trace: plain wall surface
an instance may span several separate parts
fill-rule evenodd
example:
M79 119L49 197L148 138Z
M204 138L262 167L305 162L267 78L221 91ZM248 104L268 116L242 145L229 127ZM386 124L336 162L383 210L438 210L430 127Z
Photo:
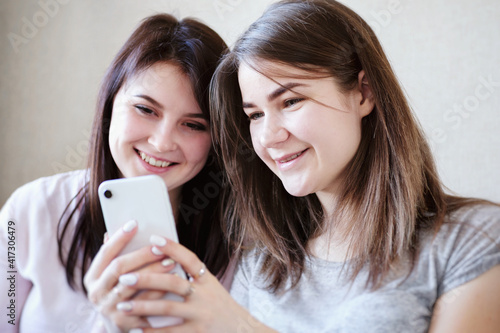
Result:
M3 0L0 5L0 207L16 187L39 177L85 167L87 146L99 84L109 63L142 18L160 12L170 12L179 18L190 16L198 18L218 32L230 46L235 40L273 1L265 0L163 0L133 1L61 0L21 1ZM496 0L443 0L439 1L393 0L345 0L341 1L356 11L374 28L389 58L430 141L442 179L447 187L461 195L478 196L500 202L500 112L500 40L497 36L500 29L500 2Z

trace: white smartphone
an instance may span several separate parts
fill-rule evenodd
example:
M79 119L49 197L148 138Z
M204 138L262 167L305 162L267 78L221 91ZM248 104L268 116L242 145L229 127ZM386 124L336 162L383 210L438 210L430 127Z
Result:
M149 241L151 235L156 234L178 242L175 221L165 183L161 177L154 175L144 176L103 181L99 186L98 193L102 211L107 230L110 236L122 227L128 221L134 219L138 224L138 229L136 234L123 250L121 254L129 253L145 246L151 245ZM182 318L158 316L149 316L148 321L153 328L175 325L182 323ZM169 273L176 273L181 277L188 279L180 264L176 264L174 269ZM184 301L182 297L173 293L167 293L163 299L178 301Z

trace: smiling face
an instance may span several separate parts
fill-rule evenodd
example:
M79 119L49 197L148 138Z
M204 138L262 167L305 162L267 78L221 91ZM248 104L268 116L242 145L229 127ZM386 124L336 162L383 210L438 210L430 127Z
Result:
M122 176L127 178L144 175L156 174L162 177L166 184L170 194L178 197L181 186L198 174L205 164L209 154L211 143L208 119L202 112L194 95L189 78L176 66L168 63L157 63L146 70L133 77L121 87L115 98L112 113L109 136L109 143L112 156Z
M250 120L250 131L254 148L257 154L265 163L281 180L285 188L291 195L300 196L316 193L321 200L322 196L336 196L344 171L356 153L361 139L361 119L373 110L371 99L364 98L360 88L346 93L341 93L337 85L332 77L321 77L310 79L313 74L291 66L267 62L258 62L270 75L266 77L245 63L240 66L238 74L244 109Z

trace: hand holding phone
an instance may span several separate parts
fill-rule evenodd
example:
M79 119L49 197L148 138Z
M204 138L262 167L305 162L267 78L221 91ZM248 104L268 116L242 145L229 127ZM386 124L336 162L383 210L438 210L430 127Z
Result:
M136 220L138 225L136 234L123 250L121 254L132 252L146 246L151 245L149 240L152 235L159 235L178 242L175 221L165 183L161 177L154 175L143 176L105 181L99 186L98 193L107 230L110 235L117 231L126 222L130 220ZM147 319L153 328L175 325L182 322L182 318L155 316L151 316ZM183 297L172 293L167 293L163 299L183 302ZM188 279L180 264L176 264L175 268L171 272Z

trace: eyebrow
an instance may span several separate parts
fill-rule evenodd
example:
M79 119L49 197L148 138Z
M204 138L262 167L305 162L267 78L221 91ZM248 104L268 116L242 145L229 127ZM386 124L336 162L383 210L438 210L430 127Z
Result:
M164 106L157 101L151 97L147 95L140 94L138 95L133 95L136 97L142 98L153 104L153 106L159 109L164 109ZM208 120L208 116L202 113L190 113L185 115L185 116L191 118L197 118L201 119Z
M274 100L283 94L287 91L289 91L294 88L300 86L307 86L307 84L295 82L289 82L291 83L284 84L279 87L268 95L267 98L269 102L273 101ZM251 108L256 106L252 103L248 102L243 102L242 107L245 108Z
M164 109L164 106L157 101L151 97L147 95L141 94L137 95L134 95L134 97L138 97L146 100L152 104L153 104L153 106L160 109Z
M186 114L185 117L192 118L196 118L203 119L208 121L208 116L202 113L188 113L190 114Z

